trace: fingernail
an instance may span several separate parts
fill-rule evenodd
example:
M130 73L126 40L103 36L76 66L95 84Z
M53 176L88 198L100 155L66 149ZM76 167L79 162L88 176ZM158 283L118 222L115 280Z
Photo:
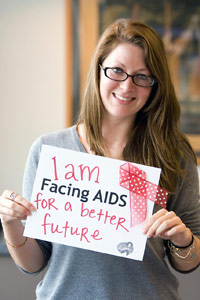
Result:
M144 228L141 229L142 233L142 234L146 234L146 229Z
M147 238L150 238L151 236L151 234L149 233L147 233Z
M36 211L36 209L31 203L31 209L32 211Z

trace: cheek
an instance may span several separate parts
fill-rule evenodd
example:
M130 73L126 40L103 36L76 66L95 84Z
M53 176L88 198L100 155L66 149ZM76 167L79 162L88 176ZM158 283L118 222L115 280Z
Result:
M113 91L116 87L117 85L117 82L110 80L106 78L102 78L100 81L100 93L101 97L105 96L107 95L108 97L109 93L112 93L112 89Z

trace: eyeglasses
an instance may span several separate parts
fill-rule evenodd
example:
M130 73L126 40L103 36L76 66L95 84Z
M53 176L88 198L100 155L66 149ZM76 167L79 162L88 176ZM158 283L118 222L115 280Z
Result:
M157 81L154 77L143 74L130 75L125 72L120 68L119 67L115 67L111 68L112 67L106 67L104 68L103 66L99 65L104 72L104 75L108 78L112 80L121 82L126 80L129 77L131 77L134 84L135 84L142 87L152 87Z

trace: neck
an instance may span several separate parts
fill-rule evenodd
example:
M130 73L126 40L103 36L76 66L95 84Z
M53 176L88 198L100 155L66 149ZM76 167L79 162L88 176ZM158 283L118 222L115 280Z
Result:
M103 141L105 146L106 152L106 156L109 157L119 159L123 159L123 151L125 147L132 127L132 123L124 121L118 120L113 122L113 121L106 119L106 122L102 122L102 131Z
M107 157L124 160L123 159L123 151L126 145L128 138L129 135L132 128L132 123L125 121L117 120L109 120L107 117L106 120L102 122L102 133L103 141L106 153L105 154L106 158ZM89 145L86 139L86 132L85 128L83 124L80 124L77 129L78 129L79 139L80 137L81 142L88 153L93 154L95 154L91 150Z

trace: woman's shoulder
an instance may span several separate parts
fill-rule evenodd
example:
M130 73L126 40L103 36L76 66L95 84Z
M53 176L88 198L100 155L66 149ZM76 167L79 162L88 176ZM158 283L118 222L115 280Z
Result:
M76 133L76 127L74 124L74 126L67 128L62 129L48 133L42 135L35 141L39 140L41 144L48 144L54 146L63 146L67 141L72 139L75 135Z
M73 127L66 128L48 133L42 135L37 138L33 143L31 147L30 151L35 153L36 152L40 151L42 147L42 145L47 145L64 148L74 150L79 146L80 140L79 140L75 125L71 126Z

